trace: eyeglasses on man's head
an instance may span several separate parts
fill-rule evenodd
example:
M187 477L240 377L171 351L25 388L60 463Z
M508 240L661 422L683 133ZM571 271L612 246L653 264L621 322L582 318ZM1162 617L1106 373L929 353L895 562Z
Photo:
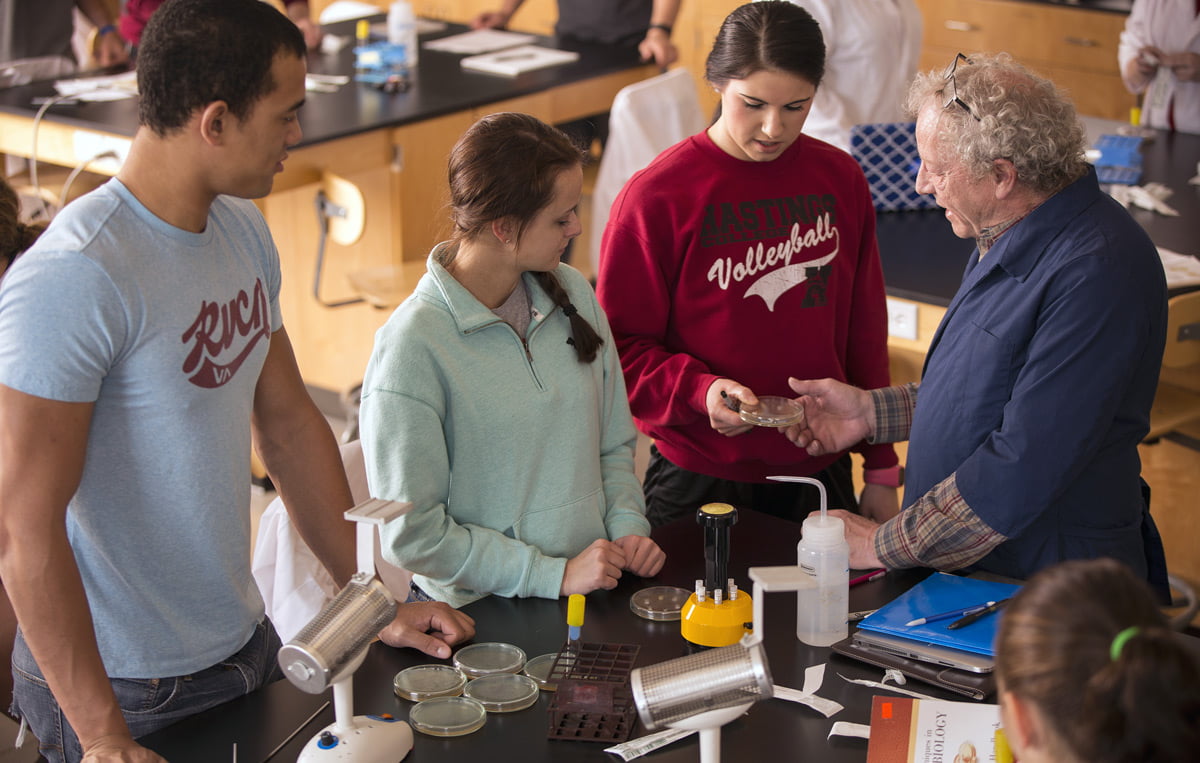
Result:
M969 65L973 62L960 51L945 71L943 77L948 84L944 90L946 98L943 104L943 109L948 109L957 104L977 121L981 121L980 117L973 111L967 103L958 96L955 74L960 61Z

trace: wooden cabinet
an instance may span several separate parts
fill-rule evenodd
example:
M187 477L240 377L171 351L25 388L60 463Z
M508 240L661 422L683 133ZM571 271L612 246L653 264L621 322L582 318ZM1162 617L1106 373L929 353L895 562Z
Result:
M673 32L672 39L679 51L679 65L688 70L695 81L702 111L706 114L713 114L719 101L719 97L704 79L705 63L721 25L731 11L743 4L738 0L683 0Z
M945 67L958 52L1005 52L1069 92L1080 114L1124 120L1135 102L1122 83L1117 62L1117 46L1126 18L1123 14L1041 3L1004 0L916 0L924 18L924 37L921 64L922 70Z
M1125 14L1017 0L916 0L924 19L924 37L921 61L922 70L944 68L958 52L1006 52L1038 73L1048 77L1069 92L1080 114L1125 120L1136 100L1123 87L1117 63L1117 44L1126 19ZM688 69L696 80L702 107L710 111L719 100L703 79L705 60L725 16L742 3L737 0L684 0L673 38L680 51L680 65Z

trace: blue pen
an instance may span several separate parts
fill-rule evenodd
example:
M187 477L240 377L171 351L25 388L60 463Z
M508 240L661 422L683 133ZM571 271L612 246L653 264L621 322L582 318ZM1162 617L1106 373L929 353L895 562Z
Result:
M988 607L993 606L996 602L990 601L982 604L921 617L910 621L906 623L906 627L912 627L951 618L957 618L980 611Z

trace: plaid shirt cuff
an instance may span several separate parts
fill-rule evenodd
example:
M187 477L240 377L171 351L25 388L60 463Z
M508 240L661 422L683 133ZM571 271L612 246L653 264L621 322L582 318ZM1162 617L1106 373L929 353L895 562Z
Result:
M952 474L911 506L901 511L899 515L880 526L876 534L874 546L876 555L887 568L926 567L947 571L962 569L980 560L1007 538L990 527L972 511L957 488L956 477Z
M898 442L908 439L917 398L918 386L915 382L902 385L882 388L869 391L875 410L875 434L867 441L872 444Z

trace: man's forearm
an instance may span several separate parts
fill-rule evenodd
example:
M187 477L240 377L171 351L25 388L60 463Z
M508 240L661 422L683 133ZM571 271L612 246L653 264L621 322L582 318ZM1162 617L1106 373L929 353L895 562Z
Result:
M93 406L89 403L64 403L30 396L0 385L0 574L27 643L57 701L85 749L89 743L106 735L129 735L99 653L89 604L66 528L66 510L82 476Z
M524 0L504 0L499 11L509 18L522 6Z
M952 474L899 514L880 527L874 538L874 549L879 559L889 568L904 568L921 566L950 571L961 569L980 560L1008 538L993 529L974 512L958 490L956 474Z
M678 12L681 4L681 0L654 0L652 7L652 11L650 21L650 26L659 25L664 25L669 27L673 27L678 16Z
M290 436L270 442L260 435L258 442L260 455L298 531L340 587L356 572L355 527L342 514L354 505L346 478L337 443L326 421L314 407L299 418L297 429Z
M48 544L31 537L24 538L3 555L0 570L25 640L50 688L85 750L92 741L114 734L128 735L129 731L118 705L99 653L85 591L64 532Z

